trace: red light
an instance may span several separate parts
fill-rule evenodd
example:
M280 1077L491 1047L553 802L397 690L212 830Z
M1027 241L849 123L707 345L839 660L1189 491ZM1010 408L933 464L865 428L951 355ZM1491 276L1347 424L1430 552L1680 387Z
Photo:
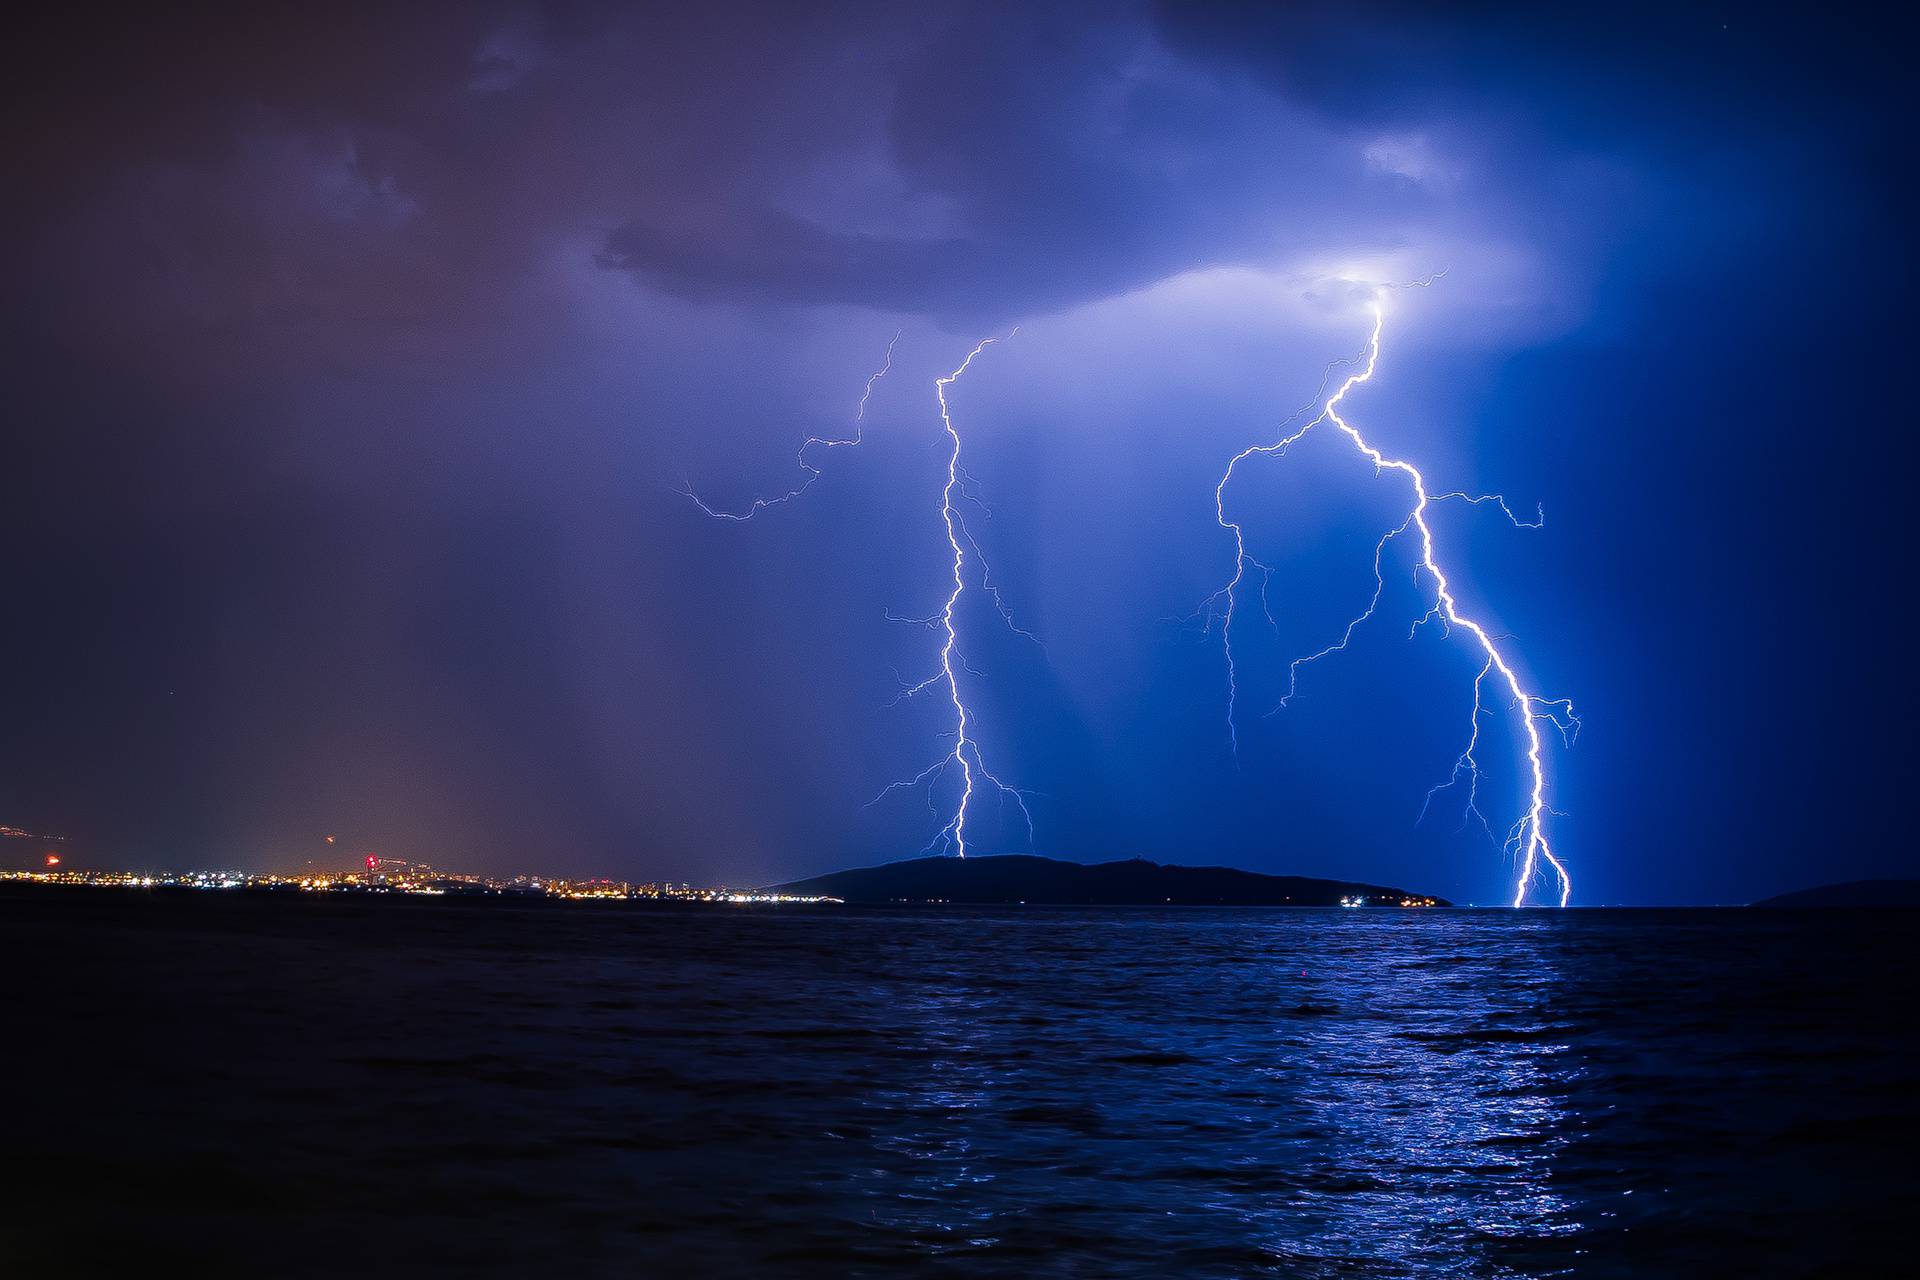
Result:
M375 870L377 865L377 856L370 854L366 858L366 864L369 871Z
M60 865L61 859L59 855L54 853L48 853L46 856L46 865L50 868Z

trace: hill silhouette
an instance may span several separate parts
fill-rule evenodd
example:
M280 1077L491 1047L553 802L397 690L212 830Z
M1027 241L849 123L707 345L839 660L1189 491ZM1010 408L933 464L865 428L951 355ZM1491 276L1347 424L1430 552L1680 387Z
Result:
M1770 908L1830 907L1920 907L1920 879L1877 879L1830 884L1770 897L1750 904L1755 907Z
M774 886L780 892L829 895L857 904L924 902L988 905L1140 905L1339 906L1343 899L1359 898L1366 905L1452 905L1443 899L1381 885L1297 876L1272 876L1227 867L1166 865L1139 859L1084 865L1026 854L962 858L933 856L837 872Z

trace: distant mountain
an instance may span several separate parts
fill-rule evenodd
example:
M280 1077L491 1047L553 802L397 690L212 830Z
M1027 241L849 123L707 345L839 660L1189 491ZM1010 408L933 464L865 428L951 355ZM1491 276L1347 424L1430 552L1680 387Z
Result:
M1920 879L1878 879L1831 884L1767 898L1750 904L1755 907L1770 908L1850 907L1920 907Z
M843 871L775 886L782 893L834 895L850 903L942 902L983 905L1156 905L1339 906L1343 899L1358 898L1367 905L1451 905L1444 900L1380 885L1293 876L1270 876L1231 868L1164 865L1141 859L1087 865L1028 855L959 858L935 856Z

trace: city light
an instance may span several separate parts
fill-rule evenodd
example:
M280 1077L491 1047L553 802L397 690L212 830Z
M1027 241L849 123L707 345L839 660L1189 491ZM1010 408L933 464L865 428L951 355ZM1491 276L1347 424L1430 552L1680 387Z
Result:
M740 889L673 883L560 878L526 875L503 878L439 871L423 865L369 855L369 871L312 872L296 875L220 870L151 873L115 870L50 869L37 871L0 870L0 882L99 888L285 892L313 894L540 899L544 900L783 905L841 904L844 900L829 895L789 894L763 889Z

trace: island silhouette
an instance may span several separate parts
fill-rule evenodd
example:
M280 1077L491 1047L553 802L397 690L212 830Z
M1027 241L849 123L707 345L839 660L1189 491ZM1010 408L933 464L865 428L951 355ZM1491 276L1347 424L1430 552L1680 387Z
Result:
M1774 896L1754 902L1751 906L1763 908L1869 907L1920 907L1920 879L1872 879L1829 884Z
M778 893L830 895L851 904L946 903L972 905L1175 906L1451 906L1445 899L1390 886L1301 876L1267 875L1229 867L1161 864L1140 858L1084 865L1030 854L965 857L929 856L825 874L769 887Z

